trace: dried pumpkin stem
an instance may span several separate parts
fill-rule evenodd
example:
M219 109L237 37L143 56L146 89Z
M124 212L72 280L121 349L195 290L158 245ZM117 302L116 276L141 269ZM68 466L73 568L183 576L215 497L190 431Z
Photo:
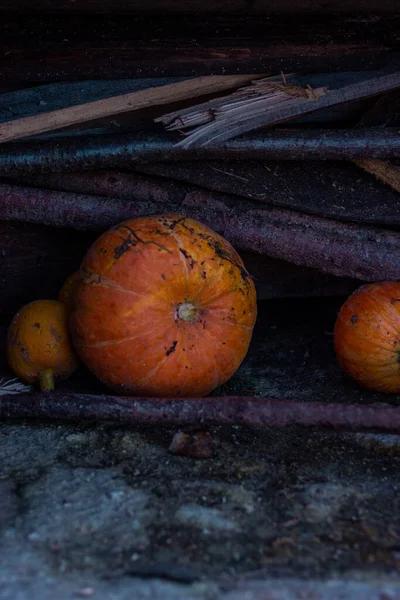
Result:
M193 321L196 317L198 312L196 308L192 302L187 301L178 305L176 313L177 317L178 318L185 321Z
M46 392L47 391L51 391L55 389L54 378L54 373L52 369L47 369L41 372L39 380L41 390Z

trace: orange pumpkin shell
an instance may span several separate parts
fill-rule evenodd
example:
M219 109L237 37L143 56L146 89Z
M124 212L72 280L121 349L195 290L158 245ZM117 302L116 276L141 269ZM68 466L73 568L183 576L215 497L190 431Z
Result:
M120 393L140 395L159 395L172 397L203 396L228 380L236 371L247 353L257 313L255 287L238 254L223 237L196 221L177 214L167 214L134 219L122 223L100 236L90 249L82 263L79 284L76 289L70 323L75 346L83 361L99 380Z
M361 385L378 391L400 393L400 282L381 282L363 286L350 296L342 306L337 318L334 331L334 344L338 362L347 374L353 378Z

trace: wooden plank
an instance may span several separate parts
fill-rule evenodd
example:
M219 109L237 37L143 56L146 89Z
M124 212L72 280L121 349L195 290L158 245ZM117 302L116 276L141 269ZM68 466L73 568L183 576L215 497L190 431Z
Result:
M310 13L317 12L330 14L339 12L361 14L374 12L380 14L400 12L400 0L325 0L254 0L250 2L243 0L186 0L183 4L182 0L149 0L145 3L140 0L79 0L79 3L75 0L1 0L0 10L27 12L33 12L39 10L53 12L114 12L137 13L150 12L177 13L181 12L210 13L278 14L293 13Z
M388 161L369 159L352 160L357 165L369 173L373 175L380 181L388 185L396 191L400 193L400 166L393 164Z
M3 16L0 46L0 80L36 82L90 79L114 79L138 77L184 77L214 74L316 72L348 70L372 70L396 63L400 55L398 32L400 28L400 16L380 16L378 27L376 18L360 18L352 16L327 16L315 14L289 19L285 15L253 16L182 16L178 19L167 15L149 17L90 15L83 14L56 16Z
M179 78L145 78L139 79L105 80L90 80L75 82L62 82L40 85L0 94L0 124L15 119L42 114L46 112L114 96L183 81ZM95 135L126 132L137 132L140 127L159 129L159 125L151 126L150 121L160 116L165 109L161 107L154 107L131 113L126 113L51 132L39 135L41 139L68 137L80 135ZM322 125L334 123L352 126L356 123L369 105L369 101L360 101L328 108L302 117L291 122L301 124L318 123ZM287 78L298 85L309 85L313 87L328 86L332 88L362 80L373 75L377 72L341 72L325 74L313 74L306 76L293 75ZM183 101L174 108L184 108L191 101Z
M51 111L63 109L75 105L92 102L111 97L176 83L184 80L179 78L145 78L141 79L101 80L91 80L75 82L61 82L20 89L0 94L0 123L20 118L42 114Z
M55 110L38 115L30 116L0 124L0 143L22 138L98 119L160 105L167 105L190 98L214 94L244 85L252 80L255 76L243 75L232 75L228 76L206 76L141 90Z
M48 112L119 95L180 82L184 80L183 78L138 78L115 80L93 80L61 82L40 85L0 94L0 123L20 118L42 114ZM294 74L285 78L294 85L317 87L323 87L327 86L332 89L359 82L371 77L377 76L379 72L351 72L347 71L336 73L320 73L304 75ZM351 106L345 107L344 114L350 110ZM336 110L343 111L343 107L339 106Z

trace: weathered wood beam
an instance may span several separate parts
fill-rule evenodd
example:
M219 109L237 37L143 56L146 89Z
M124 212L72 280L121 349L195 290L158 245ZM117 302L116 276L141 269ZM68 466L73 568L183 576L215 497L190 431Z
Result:
M184 80L180 78L160 78L153 78L73 81L44 84L15 90L3 91L0 85L0 124L17 119L41 115L46 112L59 110L72 106L100 100L120 95L173 84ZM122 116L115 115L107 120L103 119L79 127L69 128L57 132L58 136L62 135L83 133L86 128L97 131L112 131L120 133L138 122L146 121L148 126L150 121L165 112L165 107L148 108ZM355 83L378 75L378 72L352 72L347 71L336 73L321 73L302 75L285 75L287 81L296 85L318 87L327 86L331 89ZM323 123L354 120L355 123L361 116L366 100L336 106L303 116L293 122L307 123L316 121Z
M62 109L75 105L97 101L115 96L173 84L183 81L183 78L161 78L151 78L108 80L65 81L24 88L0 94L0 123ZM363 78L367 75L354 73L354 76Z
M236 195L261 202L334 219L395 227L400 225L400 206L397 193L379 182L374 176L364 172L349 161L332 161L328 162L310 161L250 161L246 160L221 162L209 160L194 162L163 162L137 165L135 169L137 173L163 178L159 186L171 187L174 181L182 186L193 185L217 192ZM79 189L77 182L67 181L69 174L61 174L26 177L26 183L31 177L35 186L61 184L60 190L100 194L104 193L104 183L100 187L98 175L87 173L84 185ZM114 178L116 191L123 186L129 190L128 182L118 185L118 177ZM93 178L97 179L98 187L94 186ZM79 178L84 181L85 173ZM62 188L62 179L66 187Z
M266 131L262 136L249 136L216 144L212 146L183 148L170 137L142 132L138 134L112 135L85 137L27 141L23 141L0 145L0 176L6 176L31 173L76 170L95 170L107 168L131 169L136 164L160 161L217 160L221 161L236 160L336 160L370 158L400 158L400 138L397 128L389 129L370 128L372 129L328 130L304 129Z
M263 14L310 13L317 12L326 14L345 13L365 14L371 13L388 14L400 11L400 4L399 0L331 0L323 2L319 0L254 0L250 2L242 0L186 0L183 4L182 0L149 0L145 3L141 0L81 0L77 2L73 0L2 0L0 9L7 11L30 12L40 10L55 13L59 12L130 13L157 12L170 13L190 13Z
M374 281L383 279L400 280L400 233L359 225L353 225L285 209L255 206L249 201L230 196L208 194L201 190L186 194L177 203L149 201L123 200L4 185L0 185L0 220L36 223L86 230L101 231L126 219L162 212L175 212L199 220L225 237L234 247L320 270L331 275L354 278L364 281Z
M109 395L76 394L65 392L52 393L40 393L0 396L0 415L2 420L23 419L43 419L57 421L93 422L97 423L112 422L127 426L150 424L187 426L228 425L244 425L255 428L273 427L278 428L289 427L318 428L357 432L366 431L400 433L400 408L395 406L382 406L313 402L302 402L272 398L261 398L233 396L183 399L125 397Z
M40 82L102 78L113 79L140 77L194 76L213 74L313 72L348 70L373 70L397 63L400 52L398 35L400 16L391 14L385 16L362 18L352 15L332 15L327 20L326 15L310 14L291 19L284 15L250 16L183 15L179 19L164 14L144 17L121 15L81 15L2 16L0 48L0 80Z
M251 75L229 75L227 76L208 76L178 81L168 84L134 91L90 102L80 103L61 109L48 111L43 113L16 119L0 124L0 143L28 137L42 133L59 129L121 114L142 110L161 105L168 105L201 96L214 95L227 90L239 88L249 82L255 77Z

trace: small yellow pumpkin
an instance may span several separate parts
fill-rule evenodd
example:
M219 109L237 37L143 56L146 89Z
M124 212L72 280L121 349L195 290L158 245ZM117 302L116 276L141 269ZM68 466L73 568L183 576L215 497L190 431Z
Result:
M7 358L10 367L19 378L28 383L39 381L42 391L54 389L54 378L67 378L78 368L78 361L72 347L68 329L67 306L58 300L38 300L25 305L14 317L8 329L7 344Z

